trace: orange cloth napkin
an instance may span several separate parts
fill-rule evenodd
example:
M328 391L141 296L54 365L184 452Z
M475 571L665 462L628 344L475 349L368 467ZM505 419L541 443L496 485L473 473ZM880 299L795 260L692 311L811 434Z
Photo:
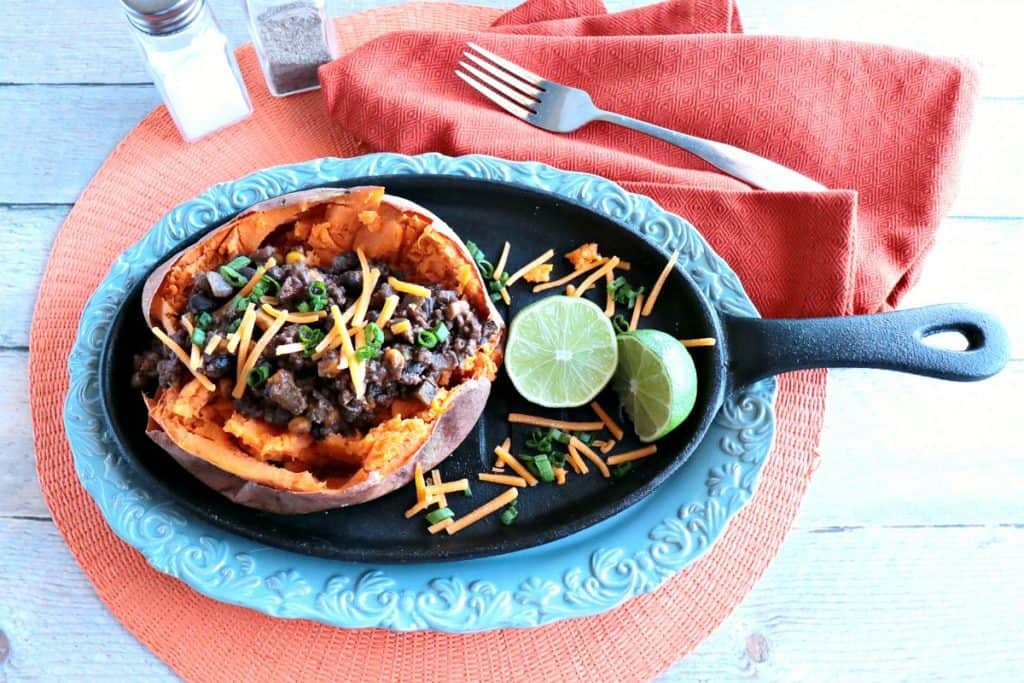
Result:
M959 63L889 47L828 40L743 35L736 7L730 0L677 0L610 15L597 0L531 0L479 32L403 31L384 36L321 68L321 79L330 117L377 149L404 152L483 153L597 173L649 196L693 222L736 270L764 315L798 317L839 312L871 312L895 305L915 279L941 217L951 204L958 155L973 105L974 74ZM636 132L598 122L566 136L536 129L504 113L453 75L465 44L471 40L550 79L586 89L597 105L691 134L730 143L788 165L835 190L813 194L754 191L678 148ZM835 281L854 285L838 292Z

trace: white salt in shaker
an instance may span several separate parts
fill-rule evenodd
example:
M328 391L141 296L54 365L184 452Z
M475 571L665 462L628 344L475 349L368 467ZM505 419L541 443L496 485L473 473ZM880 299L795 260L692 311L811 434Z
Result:
M317 72L319 66L332 60L338 55L334 32L325 8L325 0L245 0L251 32L268 87L272 94L279 97L320 88Z
M136 40L145 58L149 72L183 138L190 142L248 117L253 110L236 62L227 42L205 0L121 0Z

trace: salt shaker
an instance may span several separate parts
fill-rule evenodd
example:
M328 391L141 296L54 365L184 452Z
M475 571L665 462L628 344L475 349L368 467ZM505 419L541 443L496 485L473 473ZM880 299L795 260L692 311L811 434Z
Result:
M326 11L324 0L245 0L251 33L269 90L274 95L280 97L319 88L317 68L333 59L338 55L333 29Z
M227 41L205 0L121 0L136 40L143 54L150 74L183 138L190 142L248 117L253 110L238 67Z

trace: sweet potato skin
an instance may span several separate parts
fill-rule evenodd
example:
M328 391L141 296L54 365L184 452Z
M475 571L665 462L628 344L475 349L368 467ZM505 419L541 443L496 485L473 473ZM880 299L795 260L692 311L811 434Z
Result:
M486 375L465 380L452 389L445 410L433 420L428 438L411 453L399 454L388 463L388 472L361 470L341 488L325 488L314 491L284 490L250 480L217 466L197 453L190 452L177 443L151 418L146 434L185 469L202 482L234 502L249 507L279 514L305 514L354 505L372 500L410 483L417 462L425 471L434 468L454 451L472 430L483 411L490 393L491 381ZM142 309L148 323L173 330L176 326L176 313L163 305L161 296L165 294L166 278L179 259L213 240L225 239L224 234L242 221L255 222L265 238L274 228L261 225L260 215L269 212L276 217L287 216L319 203L362 192L401 212L412 212L426 219L431 228L456 248L460 259L473 263L472 257L459 237L436 215L405 199L380 194L367 194L381 188L353 188L349 189L317 189L293 193L257 204L164 262L146 281L142 295ZM472 302L481 314L481 319L492 320L497 326L496 341L491 357L495 365L500 364L505 324L483 286L483 296Z

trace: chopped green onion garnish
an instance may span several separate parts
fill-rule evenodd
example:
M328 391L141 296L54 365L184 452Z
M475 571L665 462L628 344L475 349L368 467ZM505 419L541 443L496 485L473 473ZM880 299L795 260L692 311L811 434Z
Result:
M627 284L626 279L622 276L617 276L612 282L608 283L606 287L608 291L612 292L613 294L622 286Z
M234 305L236 310L243 311L247 308L249 303L250 303L248 299L243 297L236 297L234 301Z
M622 315L620 314L615 316L612 320L613 325L616 331L620 333L626 333L629 329L629 321Z
M270 366L265 363L261 363L250 371L247 378L248 384L252 387L256 387L266 381L270 374Z
M463 491L463 495L466 497L472 497L473 495L472 491L469 485L467 485L467 486Z
M364 329L364 333L366 345L379 348L383 344L384 338L384 334L380 327L375 322L369 322Z
M440 522L446 519L450 519L454 517L453 511L449 507L445 507L430 512L426 516L426 521L432 525Z
M237 256L228 263L227 266L237 271L248 266L252 263L251 259L243 255Z
M317 330L316 330L308 325L301 325L298 330L298 339L305 344L311 343Z
M417 334L417 343L418 343L425 348L432 349L437 346L438 341L436 335L432 332L424 330Z
M553 451L547 455L552 465L556 467L563 467L566 461L567 455L566 453L558 451Z
M361 360L369 360L377 358L381 352L380 347L367 345L355 349L355 356Z
M494 266L490 262L486 260L480 260L476 262L482 274L485 278L492 278L494 270Z
M227 332L230 333L236 332L239 328L241 323L241 319L239 318L231 322L227 328Z
M250 296L250 300L258 300L266 294L266 287L262 282L258 282L251 291Z
M620 478L624 476L630 472L633 468L634 463L630 461L622 463L611 468L612 475L616 478Z
M475 261L479 261L485 258L485 256L481 249L472 241L466 241L465 243L467 250Z
M546 455L539 455L535 457L534 462L538 473L537 477L546 482L554 481L554 473L550 461Z
M516 507L510 505L504 509L500 516L501 525L502 524L506 526L513 524L512 523L518 515L518 511Z
M272 289L275 293L280 290L280 283L274 278L268 275L264 275L260 280L260 284L268 291Z
M209 327L213 322L213 316L209 312L203 311L198 314L195 318L195 327L205 329Z
M230 285L237 287L241 287L247 284L248 280L230 265L219 267L218 272Z
M589 444L592 440L592 435L587 432L580 432L575 435L581 442L585 444Z
M309 285L308 290L310 297L322 297L327 295L327 289L325 283L321 280L317 280Z
M191 338L192 343L197 346L201 346L205 343L206 339L206 333L203 329L196 327L193 331Z
M500 292L491 292L490 295L490 299L493 301L497 302L502 301L502 296L501 298Z
M310 312L310 306L308 302L304 301L297 304L297 311L304 313Z
M439 343L443 343L445 341L449 338L450 334L448 329L443 322L439 322L436 327L431 330L431 332L435 337Z
M549 433L552 439L555 440L564 445L567 445L571 439L571 435L556 429L552 429Z

